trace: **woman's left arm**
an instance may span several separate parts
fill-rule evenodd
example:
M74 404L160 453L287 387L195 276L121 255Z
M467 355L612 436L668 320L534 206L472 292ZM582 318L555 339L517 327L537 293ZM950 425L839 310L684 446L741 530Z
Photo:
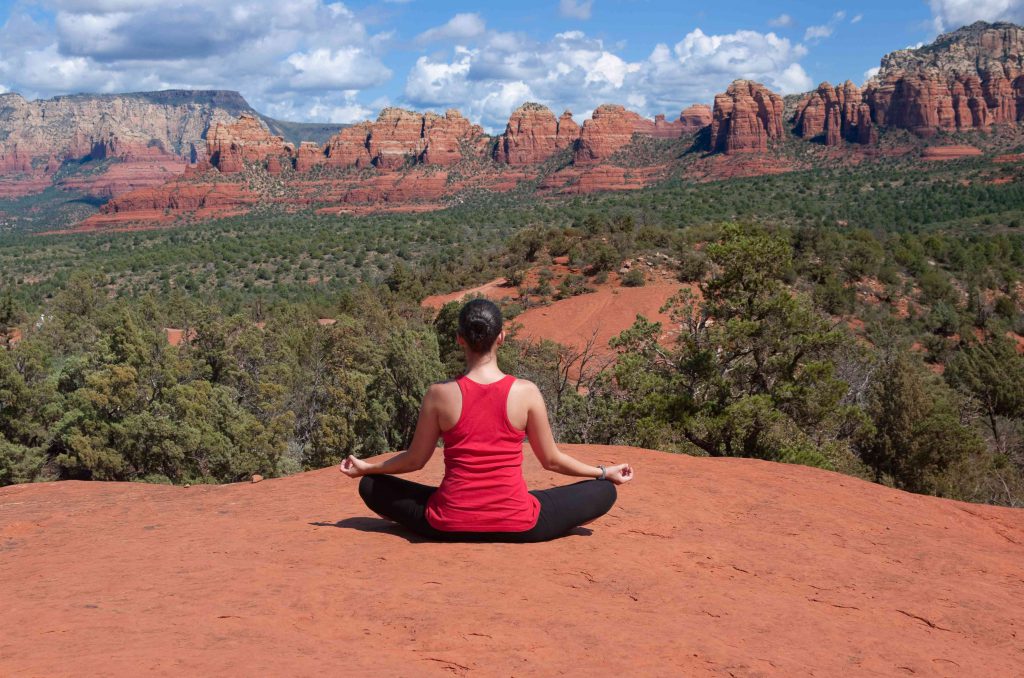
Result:
M432 385L425 395L420 411L413 439L408 449L380 462L372 462L349 455L340 466L341 472L352 478L358 478L364 475L375 474L402 474L422 469L432 456L441 433L438 416L438 404L439 398L438 385Z

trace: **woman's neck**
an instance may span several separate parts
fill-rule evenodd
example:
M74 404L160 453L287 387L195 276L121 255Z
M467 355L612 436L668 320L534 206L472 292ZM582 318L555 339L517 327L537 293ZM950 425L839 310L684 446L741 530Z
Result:
M475 354L467 351L465 355L467 369L465 373L476 381L487 382L501 378L503 374L498 365L497 357L494 351L482 354Z

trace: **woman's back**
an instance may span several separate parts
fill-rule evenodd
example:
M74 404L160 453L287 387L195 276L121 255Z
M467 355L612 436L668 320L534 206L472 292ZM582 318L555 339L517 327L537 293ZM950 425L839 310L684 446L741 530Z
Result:
M510 405L508 396L516 381L515 377L507 375L490 383L480 383L465 375L453 383L458 389L457 394L449 383L444 385L444 405L439 413L441 426L454 420L454 425L441 433L444 441L445 473L444 480L428 504L426 516L431 525L438 529L453 531L527 531L536 523L539 507L536 498L529 494L522 474L523 442L525 431L515 426L509 417Z

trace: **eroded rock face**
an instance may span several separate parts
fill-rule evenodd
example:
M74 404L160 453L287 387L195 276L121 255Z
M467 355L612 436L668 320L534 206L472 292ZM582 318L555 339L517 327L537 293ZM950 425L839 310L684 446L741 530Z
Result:
M730 153L767 152L769 140L780 139L783 135L783 100L781 96L771 91L761 84L746 80L737 80L730 85L726 92L715 97L711 134L711 151Z
M1024 28L1007 23L993 24L979 22L939 37L934 43L923 48L897 51L883 58L880 72L865 89L864 101L869 104L874 121L877 125L906 129L922 136L929 136L941 131L985 129L994 124L1011 124L1024 120Z
M834 87L828 82L821 83L817 90L804 96L798 105L796 115L796 133L806 139L819 139L829 146L836 146L846 141L850 142L871 143L875 137L870 116L870 107L867 108L867 117L862 112L863 101L860 89L850 81L846 81L843 85Z
M368 142L368 149L372 163L380 169L391 170L398 169L409 163L415 163L424 150L423 135L424 115L398 108L387 108L382 110L372 127Z
M228 122L240 112L251 110L243 98L235 92L211 91L168 91L115 95L73 95L44 100L28 101L16 93L0 94L0 169L12 166L10 158L15 155L45 163L51 155L61 160L113 158L128 160L150 157L155 153L173 155L189 161L193 148L202 147L206 130L218 122Z
M325 147L326 163L329 167L342 168L350 167L365 168L371 166L371 159L369 151L369 139L373 123L363 122L342 130L330 139Z
M107 177L114 169L92 176L99 184L86 177L76 178L74 187L96 195L105 195L130 187L158 184L167 179L167 167L176 167L205 155L205 134L211 125L232 120L239 112L252 110L243 98L235 92L213 91L166 91L112 95L77 95L30 101L15 93L0 94L0 169L8 195L24 195L42 190L52 183L48 178L54 176L65 161L110 160L133 165L130 171L117 170L119 177Z
M239 173L247 162L259 163L266 166L268 158L284 156L291 158L294 154L294 148L281 137L272 135L254 115L242 114L237 121L229 123L217 123L211 130L207 139L211 164L224 174Z
M525 103L513 112L508 123L495 148L494 157L498 162L515 166L523 166L542 163L560 150L571 146L579 136L580 128L567 110L558 120L551 110L541 104Z
M443 117L428 113L423 118L423 143L424 149L420 158L421 162L430 165L450 166L462 160L465 155L474 156L481 155L486 145L487 140L482 128L473 124L456 110L448 110Z
M374 166L381 170L392 171L409 165L422 164L449 166L462 160L466 154L482 155L488 140L481 127L473 124L456 110L449 110L443 117L433 113L422 114L398 108L385 108L374 122L361 123L343 130L330 139L322 152L326 165L337 168Z
M680 122L682 126L682 134L693 134L712 124L713 119L713 115L711 107L705 104L695 104L681 111Z
M655 128L655 123L619 105L605 104L595 109L592 117L584 122L579 141L574 157L574 162L578 164L592 164L606 159L630 142L634 133L652 134Z

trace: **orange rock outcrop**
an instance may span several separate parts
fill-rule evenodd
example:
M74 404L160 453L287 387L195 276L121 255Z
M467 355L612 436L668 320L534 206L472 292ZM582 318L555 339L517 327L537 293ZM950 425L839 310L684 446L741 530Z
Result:
M207 138L211 164L223 174L232 174L242 171L246 162L266 164L268 158L285 156L290 159L295 153L292 145L286 143L282 137L273 135L266 129L256 117L248 114L242 114L237 121L229 123L217 123L211 130Z
M680 115L681 131L682 134L693 134L712 124L713 120L713 113L711 107L705 104L695 104L683 110Z
M796 121L796 133L806 139L821 139L827 146L837 146L844 142L872 143L877 137L870 114L870 107L863 103L861 90L851 81L847 81L841 86L834 87L827 82L822 83L816 91L804 96L797 106Z
M1014 124L1024 119L1024 28L1008 23L990 24L980 22L941 36L926 48L902 50L889 54L883 59L880 72L865 89L864 100L869 104L875 124L910 130L924 137L938 132L971 129L986 129L995 124Z
M728 153L762 153L767 151L769 141L781 139L783 135L783 98L761 84L746 80L737 80L730 85L726 92L715 97L710 142L712 150Z
M579 137L580 128L567 110L557 120L551 110L541 104L527 103L514 110L504 132L499 138L495 147L494 157L498 162L515 166L524 166L542 163L560 150L573 146Z

